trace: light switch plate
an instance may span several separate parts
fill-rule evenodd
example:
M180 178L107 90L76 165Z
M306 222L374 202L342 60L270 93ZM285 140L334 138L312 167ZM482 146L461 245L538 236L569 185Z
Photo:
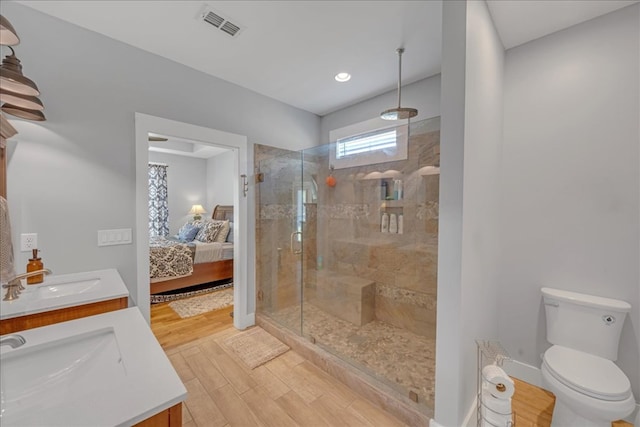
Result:
M32 249L36 249L38 244L37 241L37 233L22 233L21 236L21 252L28 252L32 250Z
M106 246L117 245L132 244L132 231L130 227L125 229L98 230L98 246Z

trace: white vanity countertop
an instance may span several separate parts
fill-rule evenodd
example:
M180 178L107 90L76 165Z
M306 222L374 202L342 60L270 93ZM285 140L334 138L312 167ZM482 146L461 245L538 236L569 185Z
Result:
M59 376L62 370L70 376L63 376L50 385L44 380L29 390L29 394L24 398L24 391L11 388L10 384L22 385L28 375L12 372L15 378L12 384L10 376L4 379L4 389L5 403L11 403L11 398L18 402L12 411L8 406L2 418L2 426L21 425L111 426L131 426L185 400L187 391L139 310L135 307L28 330L11 335L21 335L27 342L14 350L7 345L0 347L0 357L7 365L7 370L12 366L19 371L18 363L27 363L27 371L32 370L28 366L38 365L38 369L50 377ZM100 361L102 368L81 371L80 360L75 361L66 369L59 370L48 349L59 347L63 353L69 346L65 343L84 336L90 336L96 332L107 331L115 337L114 347L119 354L111 369ZM45 373L49 371L56 372L53 376ZM25 362L24 358L32 358Z
M121 277L116 269L107 269L58 275L45 275L43 283L28 286L23 278L23 285L25 289L21 293L18 299L11 301L0 300L0 320L49 311L69 307L104 301L117 298L128 297L129 292ZM7 290L2 289L2 298Z

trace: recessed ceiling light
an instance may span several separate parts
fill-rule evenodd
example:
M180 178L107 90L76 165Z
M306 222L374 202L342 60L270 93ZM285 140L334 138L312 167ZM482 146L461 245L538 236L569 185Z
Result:
M335 77L335 80L339 82L345 82L350 80L351 76L350 74L345 72L340 72L342 73L338 73Z

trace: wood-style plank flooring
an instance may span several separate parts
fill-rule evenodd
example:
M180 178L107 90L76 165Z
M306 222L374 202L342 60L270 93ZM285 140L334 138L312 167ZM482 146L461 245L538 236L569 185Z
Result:
M233 312L233 306L191 317L183 319L179 317L177 313L169 307L169 303L161 303L151 305L151 329L165 351L186 343L208 336L229 328L233 326L233 319L230 314Z
M223 339L241 332L233 328L232 307L185 319L181 319L166 303L151 306L151 328L173 364L189 392L189 396L183 407L183 427L234 426L361 426L390 427L403 425L398 419L376 407L368 401L291 350L252 371L219 344ZM513 405L517 427L550 427L555 398L552 393L514 378L516 384ZM612 427L633 427L629 422L613 422Z
M241 332L233 328L229 309L222 310L218 315L200 316L199 320L191 317L187 327L170 314L171 308L154 305L151 311L152 327L188 391L188 397L183 407L183 427L250 426L280 427L293 426L328 426L399 427L405 425L388 413L376 407L368 401L291 350L263 365L252 370L248 368L220 343L225 339ZM224 318L227 326L220 326ZM178 338L183 333L189 337ZM171 324L177 329L171 331Z

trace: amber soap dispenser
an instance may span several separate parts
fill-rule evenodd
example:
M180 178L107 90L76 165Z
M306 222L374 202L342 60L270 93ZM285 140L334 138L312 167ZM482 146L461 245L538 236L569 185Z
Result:
M29 261L26 267L26 271L29 272L41 270L44 268L43 263L41 259L38 255L39 249L33 249L33 257L29 259ZM39 274L31 277L27 277L27 284L38 284L43 282L44 278L44 274Z

